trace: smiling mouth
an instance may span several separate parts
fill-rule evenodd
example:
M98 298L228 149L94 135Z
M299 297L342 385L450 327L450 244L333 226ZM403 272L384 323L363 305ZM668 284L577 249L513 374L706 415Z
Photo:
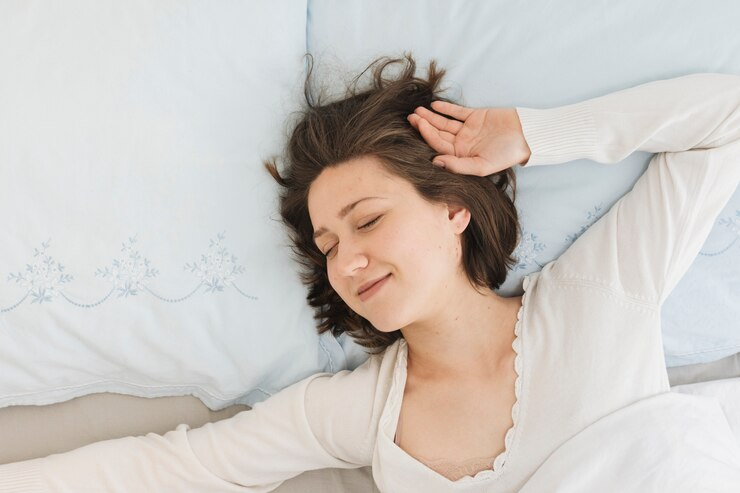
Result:
M362 301L364 301L371 296L384 284L386 280L390 278L391 274L388 274L363 290L357 293Z

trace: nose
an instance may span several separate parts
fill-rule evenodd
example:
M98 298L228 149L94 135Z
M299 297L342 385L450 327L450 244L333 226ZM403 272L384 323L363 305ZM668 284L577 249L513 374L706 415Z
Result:
M345 241L341 245L337 254L336 264L339 274L343 276L351 276L355 274L360 270L368 266L368 256L357 242Z

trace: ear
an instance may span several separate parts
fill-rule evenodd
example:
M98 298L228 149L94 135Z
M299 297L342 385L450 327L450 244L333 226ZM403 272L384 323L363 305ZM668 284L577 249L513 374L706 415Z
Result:
M447 204L448 218L456 234L462 234L465 230L470 222L471 216L469 210L463 206L452 204Z

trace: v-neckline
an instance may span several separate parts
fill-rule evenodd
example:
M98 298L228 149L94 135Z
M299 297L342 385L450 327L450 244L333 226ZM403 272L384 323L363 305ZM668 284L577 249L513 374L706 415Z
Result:
M513 425L505 432L504 450L495 457L492 464L492 468L479 471L474 476L466 475L453 481L428 466L407 452L395 443L395 437L398 430L398 422L400 418L407 381L408 345L404 339L400 339L396 365L401 377L397 382L398 386L396 390L398 397L394 411L395 425L391 426L390 441L393 446L427 470L452 483L469 480L476 480L488 477L498 477L503 473L504 467L511 452L513 443L518 431L518 421L521 399L523 357L522 352L522 335L524 311L526 306L527 290L529 279L526 275L523 281L523 292L515 323L512 347L516 355L514 359L514 368L516 375L514 387L515 399L511 412Z

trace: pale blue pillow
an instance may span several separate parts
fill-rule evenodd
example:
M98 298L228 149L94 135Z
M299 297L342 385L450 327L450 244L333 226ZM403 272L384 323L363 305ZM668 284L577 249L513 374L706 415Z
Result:
M298 107L304 70L306 1L254 1L122 2L111 0L30 1L0 3L0 200L2 235L0 243L0 405L43 405L95 392L114 392L150 397L193 394L214 410L236 403L253 404L299 379L320 371L336 371L345 367L344 353L333 335L318 335L277 209L277 185L262 167L262 160L283 150L286 117Z
M731 0L715 1L710 5L684 0L667 3L632 0L606 3L583 0L566 2L499 0L417 0L413 1L309 0L308 48L323 64L328 75L364 68L373 58L383 55L399 56L405 51L412 51L423 70L432 57L448 70L449 95L470 106L501 106L550 107L573 103L645 82L699 72L720 72L740 74L740 37L736 23L740 16L740 4ZM508 297L522 292L522 279L557 257L626 193L645 170L651 155L638 151L618 164L605 165L583 160L556 166L516 168L518 185L517 203L525 236L515 253L519 261L498 293ZM740 193L736 193L723 211L694 264L664 304L662 314L666 366L707 362L740 351ZM340 340L353 366L365 359L350 340Z

